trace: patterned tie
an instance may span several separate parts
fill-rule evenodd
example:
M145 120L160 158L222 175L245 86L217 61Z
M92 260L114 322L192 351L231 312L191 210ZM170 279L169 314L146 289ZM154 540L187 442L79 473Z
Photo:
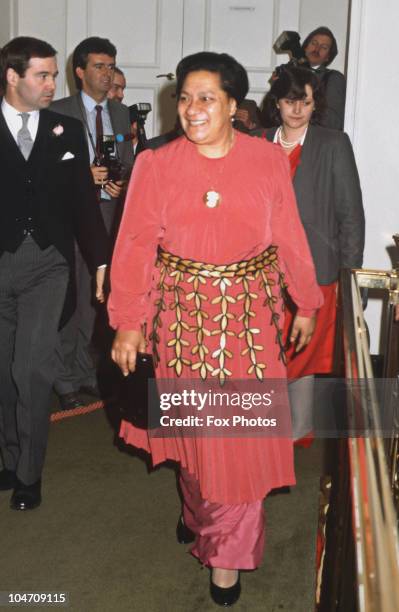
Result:
M95 106L96 112L96 156L99 161L102 156L102 148L101 146L103 138L103 129L102 114L103 108L100 104Z
M26 160L28 159L34 144L31 135L27 126L29 118L29 113L22 112L24 113L19 113L22 119L22 126L17 134L17 143L23 155Z

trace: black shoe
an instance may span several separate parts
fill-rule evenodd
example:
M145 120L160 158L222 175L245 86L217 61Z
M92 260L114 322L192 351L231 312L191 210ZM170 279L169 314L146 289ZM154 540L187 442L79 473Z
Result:
M88 395L97 399L101 399L101 393L97 385L92 385L94 386L88 385L82 385L79 390L79 392L85 394L83 395Z
M234 605L238 600L240 596L241 592L240 577L238 577L237 582L230 587L225 588L217 586L213 583L211 578L210 587L210 594L213 601L218 605L226 607Z
M64 394L59 394L59 398L61 410L70 410L78 408L84 405L75 392L72 392Z
M194 542L195 538L195 534L184 524L182 515L180 516L177 524L176 531L176 535L178 543L183 544L188 544Z
M41 479L40 479L31 485L26 485L19 481L18 482L11 498L10 507L14 510L31 510L37 507L41 504Z
M13 471L7 469L3 469L0 473L0 491L5 491L9 490L14 489L18 481L17 480L16 473Z

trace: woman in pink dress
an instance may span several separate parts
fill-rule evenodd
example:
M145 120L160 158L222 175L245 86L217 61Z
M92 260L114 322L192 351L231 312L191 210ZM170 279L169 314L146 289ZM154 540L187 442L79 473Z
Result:
M248 79L244 68L228 55L203 52L184 58L177 67L178 114L185 135L157 150L144 152L138 158L130 184L112 265L109 310L111 324L117 331L111 355L125 375L135 370L137 352L152 351L157 379L190 380L208 389L211 383L225 387L231 380L244 379L257 390L261 381L286 378L281 332L284 320L281 293L285 284L298 308L290 339L300 349L311 340L316 310L323 304L307 242L298 214L286 156L273 145L233 130L232 122L237 106L248 92ZM240 597L239 569L255 569L261 561L264 542L263 499L271 489L295 483L292 441L289 436L204 436L194 430L188 435L153 436L123 421L120 434L126 442L151 452L154 465L171 458L180 463L180 480L184 501L177 534L182 542L192 533L195 542L191 552L211 570L211 597L219 605L231 605ZM279 408L279 417L290 411L287 405Z

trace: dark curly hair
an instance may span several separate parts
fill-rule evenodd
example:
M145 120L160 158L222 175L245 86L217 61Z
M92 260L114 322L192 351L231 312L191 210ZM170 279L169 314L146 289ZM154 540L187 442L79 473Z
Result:
M328 36L331 40L331 46L329 54L329 58L327 62L324 62L323 66L328 66L335 58L337 56L338 52L337 42L335 37L330 29L324 26L320 26L309 34L304 41L302 47L304 53L306 48L309 44L314 36L319 35L323 35Z
M204 51L187 56L180 61L176 69L176 75L177 81L176 90L177 98L179 98L185 80L189 73L203 70L219 74L220 77L221 87L229 97L235 99L238 105L243 101L249 89L249 85L247 73L244 67L231 56L225 53L219 53Z
M293 100L303 100L306 96L305 86L310 85L315 103L315 109L311 119L311 123L319 123L322 116L325 110L326 104L323 86L315 73L310 69L303 67L281 66L279 77L273 81L272 85L264 100L262 111L262 122L265 127L278 126L281 124L281 116L277 104L280 99L285 98Z

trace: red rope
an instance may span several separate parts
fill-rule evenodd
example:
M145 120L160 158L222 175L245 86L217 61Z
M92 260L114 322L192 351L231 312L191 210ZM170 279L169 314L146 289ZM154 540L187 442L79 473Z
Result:
M55 422L63 419L86 414L90 413L96 410L104 407L104 401L97 401L88 405L68 410L59 411L51 414L50 419L51 422Z

